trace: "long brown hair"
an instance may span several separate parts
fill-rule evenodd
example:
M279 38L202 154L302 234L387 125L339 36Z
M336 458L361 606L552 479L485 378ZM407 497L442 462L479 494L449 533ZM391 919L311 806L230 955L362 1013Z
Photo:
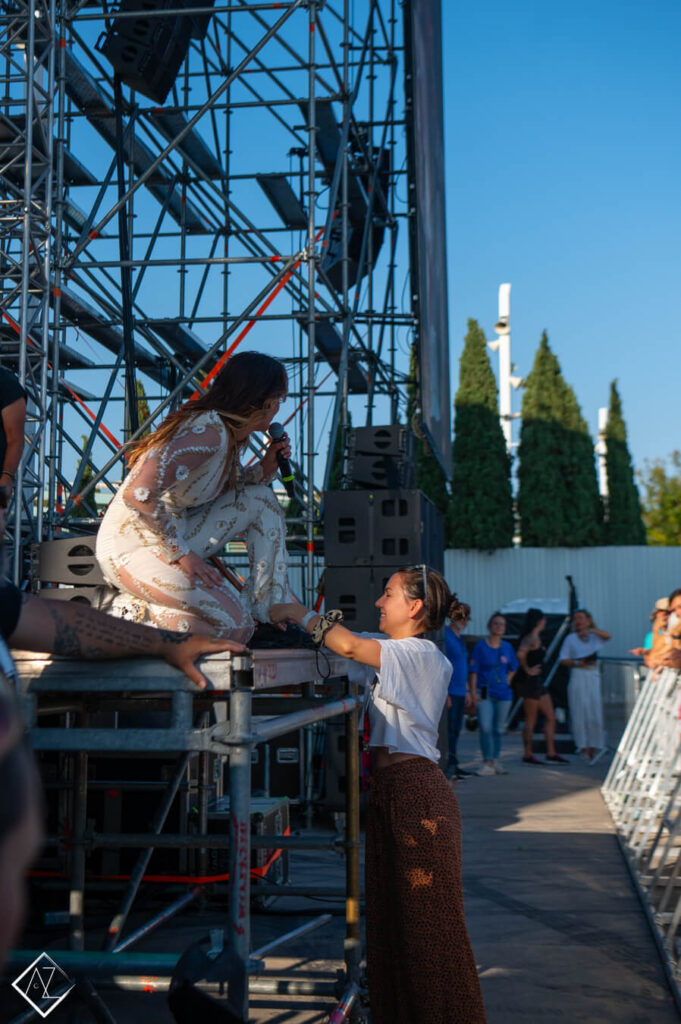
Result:
M269 403L286 396L288 383L285 367L280 360L261 353L246 351L232 356L218 373L211 387L197 399L188 401L179 409L169 415L156 431L130 445L128 460L130 467L149 450L163 447L179 427L189 418L202 411L213 410L219 415L234 441L236 431L247 430L250 423L255 423Z

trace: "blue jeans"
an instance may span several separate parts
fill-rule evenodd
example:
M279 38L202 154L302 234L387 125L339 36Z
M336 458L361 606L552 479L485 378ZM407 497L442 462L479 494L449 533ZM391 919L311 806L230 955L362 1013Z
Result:
M480 744L483 760L487 762L496 760L500 752L507 719L511 706L511 700L501 700L493 697L489 697L477 702L477 713Z
M462 727L464 715L465 701L465 695L460 696L450 695L451 705L447 710L448 728L448 767L458 768L457 749L457 745L458 737Z

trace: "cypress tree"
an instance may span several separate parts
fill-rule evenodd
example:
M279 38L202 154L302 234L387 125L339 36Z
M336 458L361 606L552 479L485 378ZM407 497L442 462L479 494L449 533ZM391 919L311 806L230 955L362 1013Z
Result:
M518 508L523 546L566 547L590 546L600 542L602 516L594 460L593 444L573 390L563 378L559 362L549 345L547 333L543 332L532 370L527 379L523 401L518 476Z
M562 408L562 424L564 432L563 476L565 489L564 508L565 531L564 546L569 547L595 546L603 541L602 528L603 511L598 486L595 463L594 445L572 387L563 381L565 390Z
M562 466L562 433L558 420L558 407L565 396L559 363L549 346L546 332L544 332L534 359L533 367L526 380L521 413L521 428L519 450L517 505L522 546L553 547L562 545L565 532Z
M642 545L646 543L646 535L638 490L635 483L633 466L627 442L627 434L617 382L615 379L611 384L608 419L605 431L606 451L606 466L608 485L607 514L605 530L607 543L614 545Z
M476 320L470 318L460 362L459 386L454 403L455 412L453 454L452 496L447 515L448 542L452 547L488 550L513 546L514 521L510 475L510 462L499 418L497 387L488 356L484 335Z
M450 499L445 475L437 459L433 453L427 441L416 436L414 454L415 486L431 500L441 514L446 515ZM411 426L417 405L418 385L418 362L416 345L412 344L410 352L410 369L407 390L408 399L407 408L407 423Z

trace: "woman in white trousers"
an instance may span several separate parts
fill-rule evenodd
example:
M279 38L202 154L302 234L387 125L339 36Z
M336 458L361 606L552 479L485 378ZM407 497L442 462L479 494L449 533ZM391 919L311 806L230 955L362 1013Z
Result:
M581 609L573 615L573 630L564 641L560 653L560 662L570 669L568 689L568 699L571 725L574 741L583 759L591 761L599 750L605 746L600 672L597 661L597 652L611 638L611 634L597 627L588 611Z

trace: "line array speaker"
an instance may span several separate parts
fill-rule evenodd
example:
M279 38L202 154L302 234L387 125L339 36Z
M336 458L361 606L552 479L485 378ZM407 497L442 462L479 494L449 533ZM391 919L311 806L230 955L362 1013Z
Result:
M327 492L325 504L325 558L327 567L373 566L390 567L424 562L435 569L442 571L444 538L442 517L435 507L419 490L346 491Z
M195 15L191 14L146 17L143 12L136 17L112 18L112 28L97 41L97 48L110 62L124 83L159 104L163 104L175 80L188 51L192 38L201 39L206 33L210 14ZM117 11L128 14L138 11L158 12L177 8L176 0L122 0ZM213 0L183 0L184 8L212 6Z

